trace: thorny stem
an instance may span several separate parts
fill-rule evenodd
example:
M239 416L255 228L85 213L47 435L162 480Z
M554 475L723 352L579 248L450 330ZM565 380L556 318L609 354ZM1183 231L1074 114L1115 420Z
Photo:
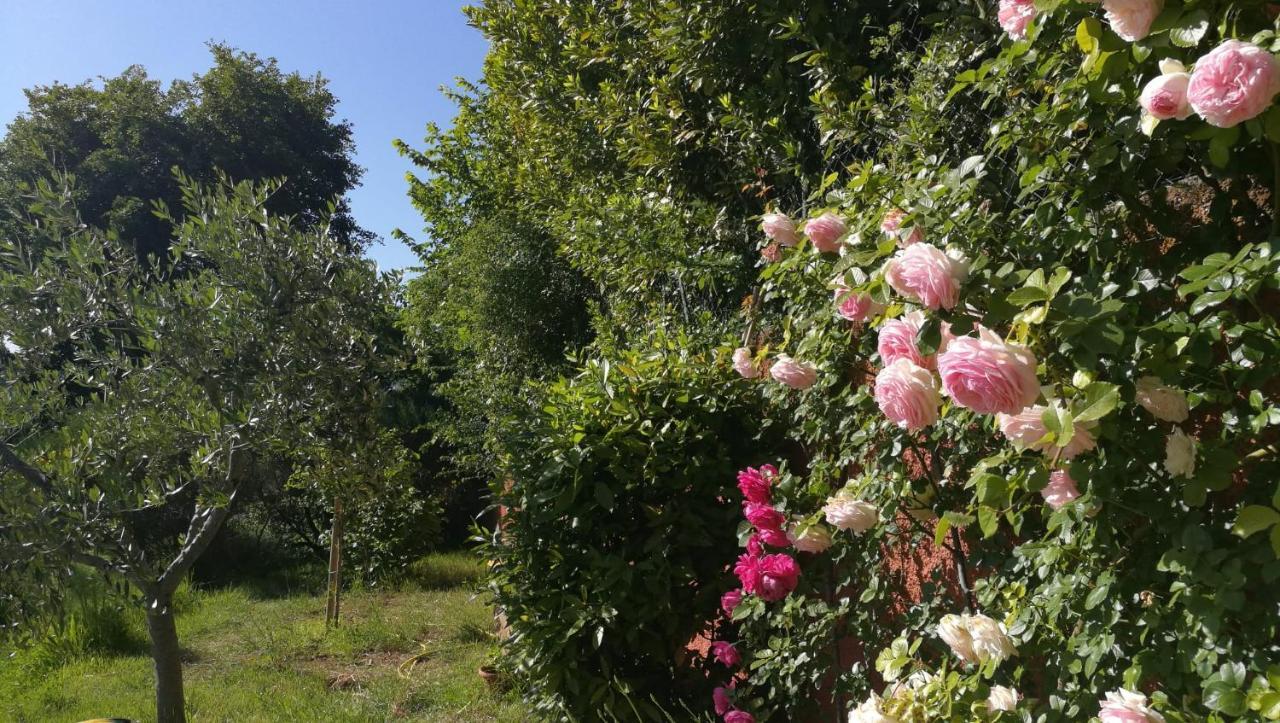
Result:
M968 582L967 571L967 558L964 552L958 530L953 527L950 531L953 546L951 550L955 558L955 566L958 582L965 596L967 605L972 611L977 612L978 608Z
M1273 170L1272 193L1272 237L1280 235L1280 154L1275 143L1270 143L1268 146L1272 160Z

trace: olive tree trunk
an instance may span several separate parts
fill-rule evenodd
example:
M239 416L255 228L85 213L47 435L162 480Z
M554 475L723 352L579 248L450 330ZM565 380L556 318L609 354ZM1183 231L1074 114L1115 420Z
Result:
M154 665L156 684L156 709L157 723L185 723L185 707L182 664L174 614L170 596L166 595L162 598L149 598L146 602L146 623L151 642L151 652Z
M342 562L343 512L341 498L335 498L333 506L333 515L331 533L328 581L328 594L326 612L326 626L335 626L339 623Z

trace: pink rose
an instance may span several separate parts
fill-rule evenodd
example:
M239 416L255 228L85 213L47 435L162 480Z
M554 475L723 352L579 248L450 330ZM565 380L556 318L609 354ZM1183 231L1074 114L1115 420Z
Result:
M1148 82L1141 94L1139 101L1143 109L1154 118L1161 120L1177 119L1182 120L1190 116L1193 112L1187 97L1188 88L1191 76L1185 72L1184 66L1176 60L1166 59L1160 63L1162 74Z
M778 553L764 556L759 562L760 578L760 589L758 594L763 600L770 602L781 600L797 587L800 572L799 567L793 558L785 554Z
M736 608L741 603L742 597L742 592L739 588L725 592L721 597L721 606L726 615L731 616Z
M775 243L770 243L761 250L761 257L768 263L775 263L781 259L782 255L780 244Z
M747 501L762 504L768 504L771 500L771 490L772 480L777 474L776 468L771 465L764 465L759 468L746 468L737 474L738 487Z
M983 414L1017 414L1035 401L1039 394L1039 384L1036 375L1036 358L1026 347L1006 342L989 329L979 326L977 338L968 336L956 338L948 344L946 350L938 355L937 363L944 392L959 405Z
M816 383L817 375L816 369L810 364L796 361L785 355L779 355L770 370L773 379L794 389L805 389Z
M1011 39L1020 40L1025 39L1028 27L1036 14L1033 0L1000 0L998 12L998 20L1001 27Z
M904 429L915 430L926 427L938 420L940 400L937 381L930 371L917 365L907 358L899 358L878 373L874 385L875 399L885 417Z
M713 692L713 703L715 711L717 715L724 716L729 710L732 704L729 696L728 691L725 687L721 686L715 688Z
M967 265L962 261L953 258L930 244L921 242L912 245L898 252L885 266L885 280L902 296L934 310L941 308L950 309L956 305L961 283L967 274Z
M799 241L794 223L786 214L776 213L764 214L762 221L762 228L767 237L778 244L789 247L797 245Z
M1075 482L1065 469L1056 469L1051 472L1048 483L1040 492L1048 505L1056 510L1078 498L1080 493Z
M887 321L879 328L877 346L877 350L885 367L902 357L908 359L918 366L928 369L934 369L937 365L935 355L924 355L919 352L917 345L918 333L927 320L921 311L914 311L899 318ZM951 338L950 325L943 323L939 348L943 351Z
M785 522L785 516L769 504L764 504L747 501L744 505L744 515L749 522L759 530L779 530Z
M711 644L711 649L717 661L725 666L732 667L737 665L740 661L741 657L733 644L722 641L716 641Z
M761 374L759 366L755 363L753 352L747 347L738 347L734 352L732 357L734 370L743 378L750 379L756 378Z
M1255 45L1235 40L1228 40L1197 61L1188 86L1188 100L1195 112L1211 125L1219 127L1231 127L1260 115L1271 105L1273 97L1280 91L1280 74L1277 70L1277 59L1270 53Z
M1113 31L1124 40L1132 42L1146 38L1153 22L1163 9L1164 4L1163 0L1103 0L1102 5L1107 19Z
M882 220L881 229L887 236L897 236L900 228L902 218L906 215L901 209L891 209ZM898 237L898 246L904 248L923 241L923 230L920 226L916 225L911 228L911 232L904 238Z
M762 574L761 565L762 557L748 553L739 556L733 571L740 581L743 592L750 594L759 594L761 589Z
M849 321L862 322L867 320L883 311L884 307L873 300L869 294L858 292L851 292L848 288L841 286L835 290L835 302L837 306L837 312L839 316Z
M1043 422L1043 415L1047 408L1043 405L1032 405L1016 414L997 414L997 422L1004 435L1020 449L1027 449L1051 455L1055 453L1059 446L1056 442L1042 442L1048 431ZM1075 424L1072 439L1061 449L1060 458L1066 460L1096 448L1096 442L1091 432L1083 424Z
M837 252L840 246L839 240L848 230L846 225L842 218L828 211L815 219L811 219L806 223L804 231L817 250L824 253Z
M725 723L755 723L754 717L750 714L742 710L734 709L726 713L723 719Z

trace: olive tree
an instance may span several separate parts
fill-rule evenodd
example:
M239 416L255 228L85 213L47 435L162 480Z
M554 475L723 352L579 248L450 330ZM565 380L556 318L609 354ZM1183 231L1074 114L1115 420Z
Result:
M0 243L0 506L0 565L51 570L76 562L128 583L145 609L157 681L157 720L166 723L185 720L181 659L172 603L174 591L226 519L239 492L268 460L297 449L318 450L329 436L314 421L334 418L336 407L374 395L382 358L375 331L378 314L386 313L396 279L378 275L371 262L350 255L326 229L301 229L264 207L279 184L200 186L180 177L185 213L179 222L160 209L175 230L167 259L137 260L127 239L79 223L68 181L42 182L12 213L17 231ZM190 519L178 546L166 545L144 534L148 521L177 513Z

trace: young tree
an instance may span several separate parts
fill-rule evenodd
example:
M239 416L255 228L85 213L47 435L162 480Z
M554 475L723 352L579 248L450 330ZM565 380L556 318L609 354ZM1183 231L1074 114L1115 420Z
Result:
M393 277L379 277L372 263L349 254L326 229L303 230L266 209L279 184L202 187L179 177L186 214L183 220L164 217L176 229L166 265L141 262L121 237L82 224L73 210L71 187L42 182L16 213L18 232L0 239L0 322L5 350L0 360L0 563L82 563L132 585L145 609L157 681L157 719L162 723L185 720L182 669L172 605L173 592L224 522L241 488L272 455L322 442L312 420L334 417L336 405L367 396L383 362L374 319L386 312L397 284ZM137 535L148 519L176 510L190 514L187 532L176 551Z

